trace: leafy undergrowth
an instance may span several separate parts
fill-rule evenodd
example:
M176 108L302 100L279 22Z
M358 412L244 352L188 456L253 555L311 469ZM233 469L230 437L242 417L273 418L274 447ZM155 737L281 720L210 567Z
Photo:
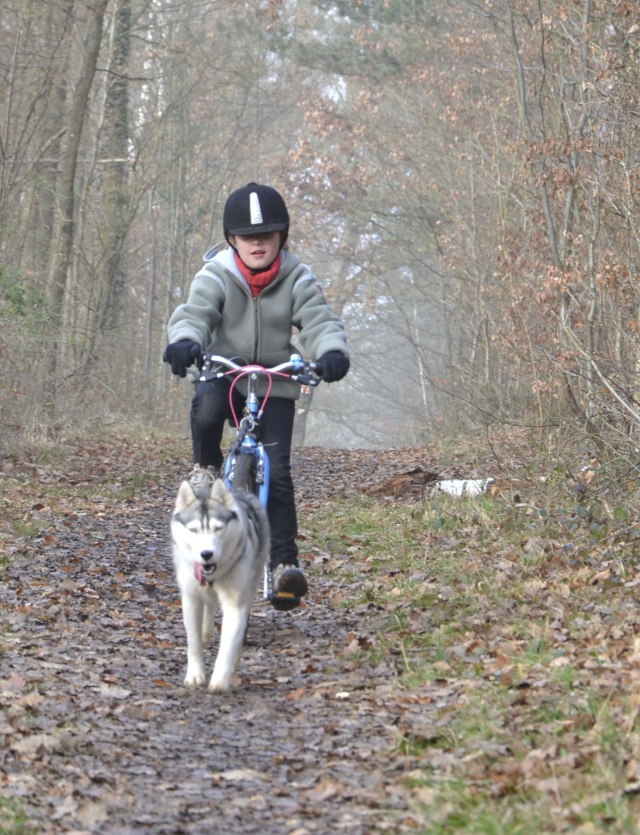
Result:
M635 512L637 485L626 475L591 464L568 478L566 463L539 457L533 466L522 457L405 450L386 452L299 450L296 455L302 556L312 586L307 606L290 616L257 606L233 693L222 698L183 688L184 641L167 540L167 515L185 466L186 442L110 439L5 461L2 470L0 597L0 833L198 833L455 833L637 832L640 815L640 635L636 602L640 576L640 529ZM497 476L489 491L475 498L449 496L433 486L434 473L446 477Z

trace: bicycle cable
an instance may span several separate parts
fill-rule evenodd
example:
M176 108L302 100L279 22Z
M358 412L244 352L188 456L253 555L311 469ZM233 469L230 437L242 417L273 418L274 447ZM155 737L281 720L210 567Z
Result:
M263 412L270 395L273 383L273 376L277 376L290 379L290 375L283 372L276 372L268 371L264 366L252 365L244 368L239 372L233 369L225 372L225 375L235 375L230 387L229 394L229 402L231 414L236 428L238 428L240 424L236 411L233 404L233 392L237 382L242 378L254 373L260 373L264 375L268 382L267 390L260 405L260 415Z

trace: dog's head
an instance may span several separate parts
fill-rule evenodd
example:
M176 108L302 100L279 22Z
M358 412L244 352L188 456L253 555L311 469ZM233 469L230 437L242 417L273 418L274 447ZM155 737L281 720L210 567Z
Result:
M202 585L213 582L217 571L224 566L229 557L230 547L236 535L235 525L238 521L238 509L232 495L222 480L218 478L209 489L201 489L195 490L186 480L180 485L172 518L171 526L174 545L181 561L186 560L193 564L194 577Z

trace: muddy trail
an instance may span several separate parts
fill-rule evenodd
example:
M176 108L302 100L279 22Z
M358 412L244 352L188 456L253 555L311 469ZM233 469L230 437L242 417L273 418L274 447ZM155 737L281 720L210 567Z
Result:
M368 663L358 651L381 626L381 615L372 604L346 606L348 555L323 553L304 537L304 518L318 502L331 502L352 490L370 490L404 470L400 491L413 495L432 475L428 462L416 460L412 451L385 459L368 452L297 451L295 473L302 527L301 550L311 587L306 606L293 613L277 613L260 600L253 609L248 640L231 693L223 696L183 687L186 647L168 540L168 518L178 483L185 474L185 459L123 442L80 447L60 466L17 460L2 463L4 490L0 536L4 554L0 571L0 796L22 811L37 833L289 833L362 833L415 831L418 826L405 773L409 765L400 753L398 726L413 714L416 722L438 708L437 686L425 699L404 692L398 680L401 658L384 658ZM158 452L151 476L136 480L135 474L149 471L148 458ZM206 657L209 672L215 655L215 637ZM27 527L15 534L17 518Z

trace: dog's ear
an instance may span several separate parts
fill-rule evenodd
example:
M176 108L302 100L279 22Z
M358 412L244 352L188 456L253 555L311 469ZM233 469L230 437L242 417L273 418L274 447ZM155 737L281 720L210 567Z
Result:
M236 510L236 504L231 492L226 486L226 485L222 479L216 479L211 489L211 498L231 510Z
M175 512L179 513L193 501L196 499L195 492L189 482L185 480L181 484L176 499Z

